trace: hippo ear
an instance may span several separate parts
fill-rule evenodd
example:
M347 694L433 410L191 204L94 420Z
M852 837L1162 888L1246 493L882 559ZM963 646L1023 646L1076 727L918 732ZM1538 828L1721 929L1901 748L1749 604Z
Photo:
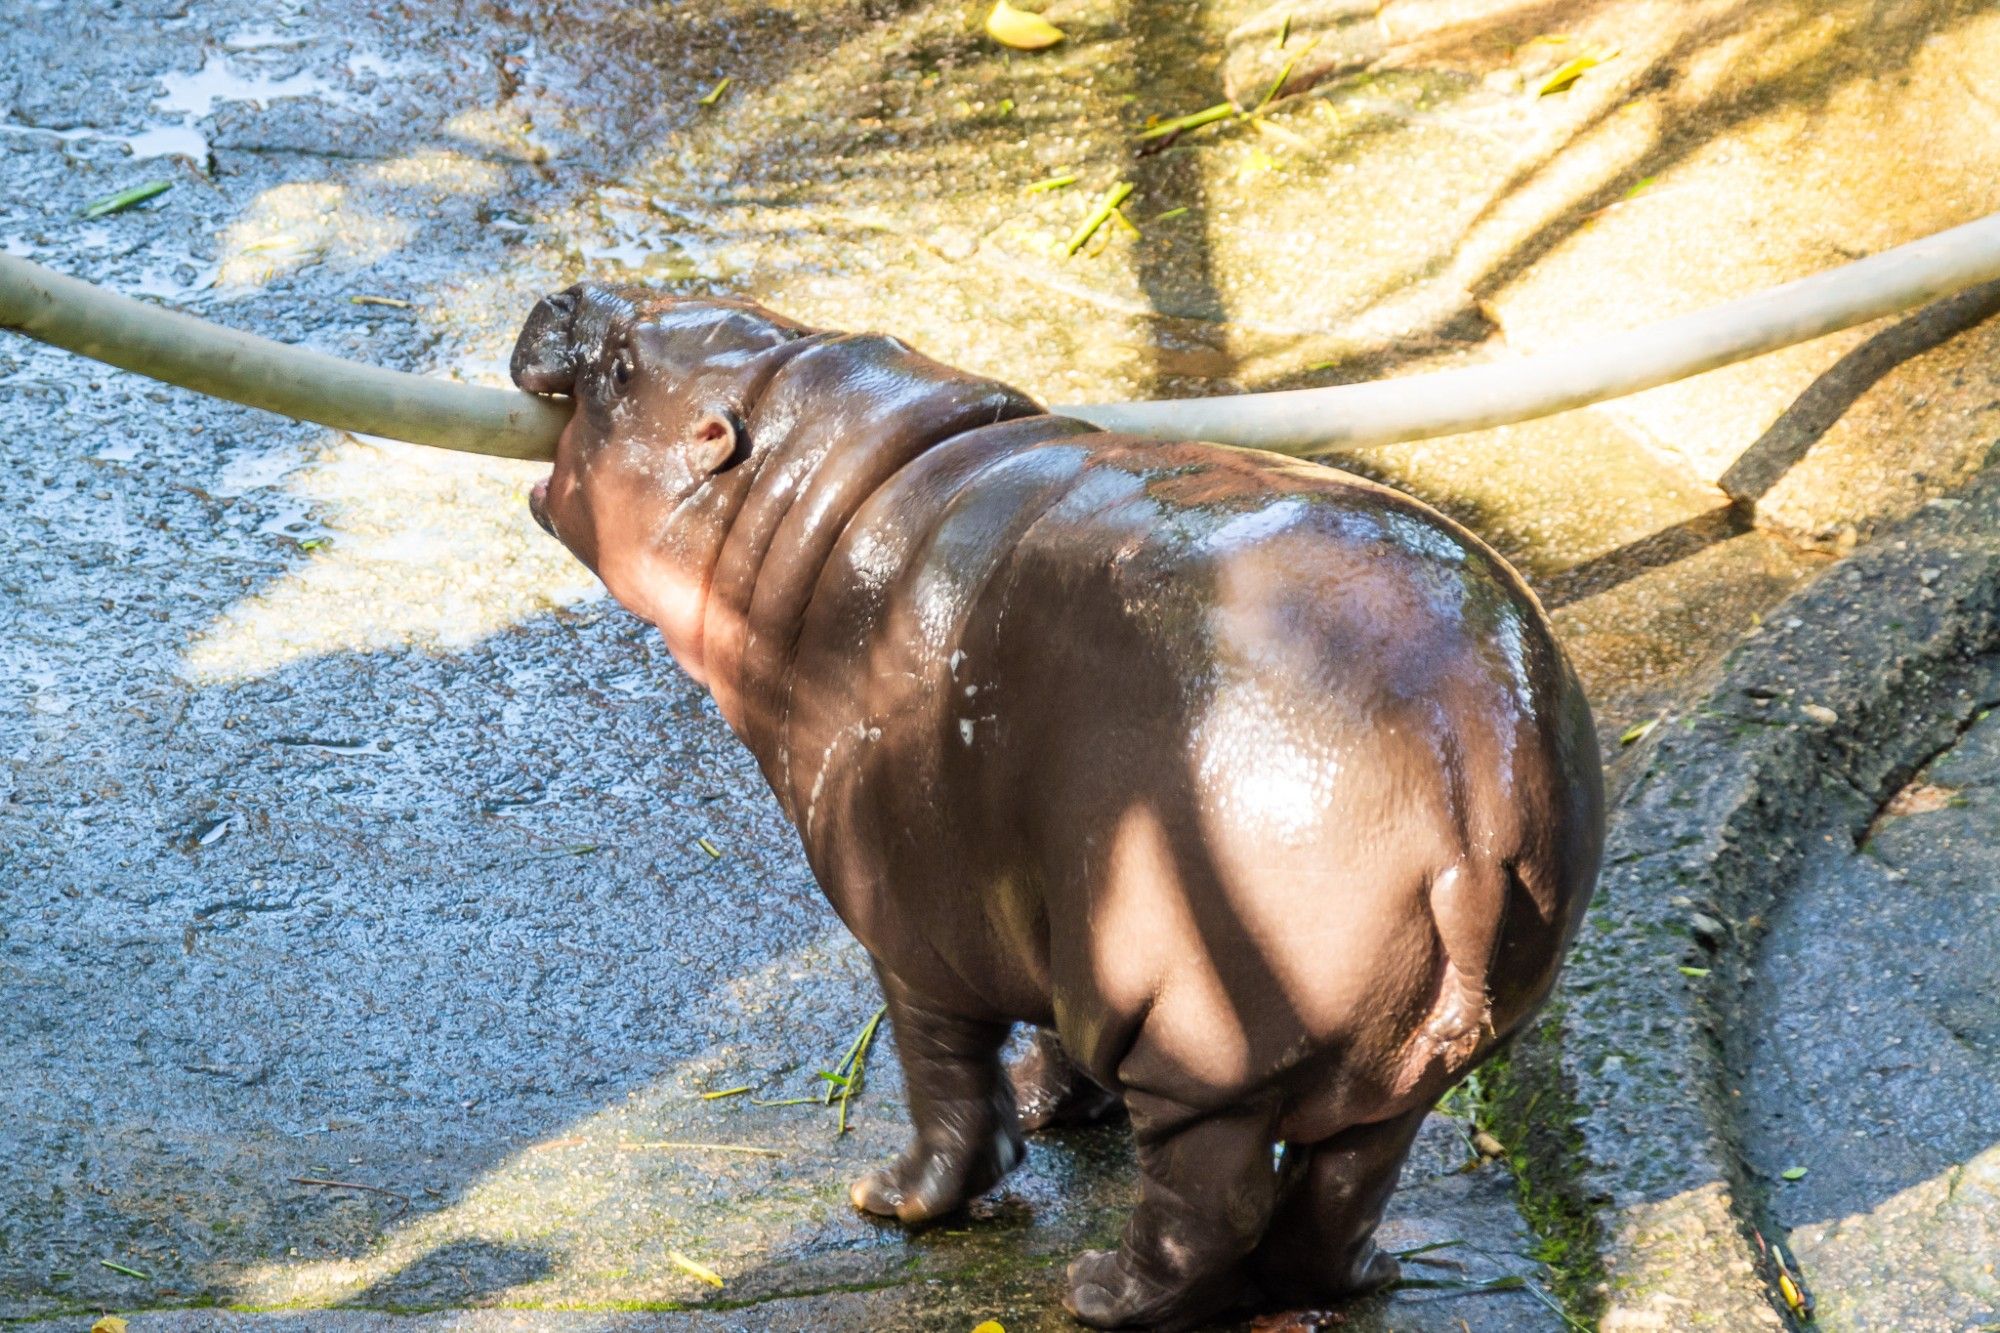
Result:
M516 384L527 392L544 394L573 392L580 358L575 335L576 316L582 299L580 286L538 301L526 320L511 357L510 372Z
M694 420L689 429L688 444L690 463L697 472L713 474L722 471L736 461L742 434L733 418L725 412L710 410Z

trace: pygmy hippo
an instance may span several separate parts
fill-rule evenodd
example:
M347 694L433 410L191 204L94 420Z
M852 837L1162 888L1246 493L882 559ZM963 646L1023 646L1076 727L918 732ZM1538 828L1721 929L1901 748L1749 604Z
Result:
M535 306L511 359L519 386L575 401L551 477L532 489L532 513L663 639L758 760L832 906L874 958L903 1067L916 1137L902 1158L852 1185L858 1208L915 1225L951 1212L992 1187L1023 1159L1023 1130L1128 1111L1143 1182L1119 1250L1084 1254L1069 1267L1065 1304L1094 1327L1187 1327L1241 1301L1320 1302L1381 1286L1398 1271L1371 1239L1418 1126L1437 1097L1521 1026L1547 994L1594 886L1602 835L1601 774L1589 708L1543 614L1515 573L1475 537L1410 497L1330 468L1245 449L1117 436L1048 412L1014 388L932 362L892 337L813 330L751 304L584 283ZM998 1057L1016 1022L1039 1029L1010 1079Z

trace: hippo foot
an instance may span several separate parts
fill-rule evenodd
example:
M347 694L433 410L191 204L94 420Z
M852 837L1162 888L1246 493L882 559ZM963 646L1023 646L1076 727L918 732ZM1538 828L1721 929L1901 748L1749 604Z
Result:
M1105 1089L1074 1066L1052 1032L1040 1031L1029 1051L1011 1065L1008 1072L1018 1110L1017 1123L1023 1133L1034 1133L1048 1128L1097 1124L1117 1118L1125 1110L1121 1097Z
M1253 1259L1253 1268L1257 1270L1259 1294L1263 1302L1276 1309L1337 1304L1366 1296L1393 1284L1403 1275L1400 1263L1368 1239L1345 1261L1336 1260L1314 1268L1307 1274L1268 1271L1264 1264Z
M1379 1250L1371 1240L1356 1258L1350 1272L1349 1283L1345 1296L1359 1296L1374 1292L1394 1283L1400 1279L1402 1270L1399 1261L1389 1253Z
M1242 1290L1240 1276L1234 1268L1195 1282L1161 1280L1143 1272L1121 1251L1088 1251L1069 1265L1064 1305L1079 1322L1097 1329L1142 1328L1164 1333L1197 1328L1235 1302Z
M893 1165L877 1170L855 1181L850 1188L850 1201L860 1211L912 1225L925 1223L957 1211L993 1187L1025 1159L1025 1147L1018 1133L1010 1128L996 1132L982 1145L951 1144L939 1149L920 1139Z

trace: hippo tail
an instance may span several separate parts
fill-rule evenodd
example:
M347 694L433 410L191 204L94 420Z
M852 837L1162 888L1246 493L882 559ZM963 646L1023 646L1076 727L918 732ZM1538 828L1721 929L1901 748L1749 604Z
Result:
M1461 824L1457 856L1430 876L1426 893L1437 947L1436 992L1428 1013L1405 1044L1392 1084L1400 1094L1431 1086L1440 1092L1534 1014L1548 995L1594 890L1603 839L1603 788L1594 726L1580 687L1564 662L1559 698L1551 701L1554 726L1536 765L1538 798L1498 808L1481 802L1477 784L1454 781L1455 807L1471 815L1480 837Z

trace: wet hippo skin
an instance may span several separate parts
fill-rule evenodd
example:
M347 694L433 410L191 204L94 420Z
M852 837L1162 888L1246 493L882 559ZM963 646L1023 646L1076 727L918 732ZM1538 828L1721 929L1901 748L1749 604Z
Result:
M1588 707L1540 609L1505 562L1452 522L1397 492L1324 467L1248 450L1123 438L1046 412L1017 390L931 362L890 337L814 331L744 302L674 298L588 283L542 301L527 320L511 364L521 387L575 399L552 476L530 496L535 516L651 624L757 758L831 904L875 959L904 1068L916 1137L901 1160L853 1184L857 1207L914 1224L940 1217L993 1186L1023 1158L1022 1130L1126 1110L1137 1142L1142 1191L1119 1248L1071 1264L1065 1301L1093 1327L1187 1327L1240 1302L1321 1302L1381 1285L1397 1271L1371 1238L1426 1108L1524 1022L1547 993L1595 883L1603 820L1599 763ZM1014 1023L1039 1029L1011 1079L997 1057Z

